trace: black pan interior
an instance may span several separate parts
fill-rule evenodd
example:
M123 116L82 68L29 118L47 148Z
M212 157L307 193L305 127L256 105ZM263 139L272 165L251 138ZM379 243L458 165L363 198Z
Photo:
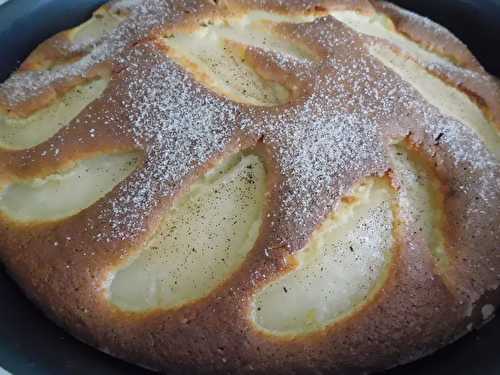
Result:
M119 375L132 374L150 374L150 372L114 359L79 342L49 321L29 302L0 266L0 365L14 374L32 375L101 374ZM83 22L103 0L12 0L0 8L0 83L8 76L37 44L56 32ZM446 26L463 40L491 73L500 76L500 0L397 0L393 2L429 17ZM473 333L430 357L388 372L388 375L500 375L500 359L498 346L500 342L500 318L496 318L481 330Z

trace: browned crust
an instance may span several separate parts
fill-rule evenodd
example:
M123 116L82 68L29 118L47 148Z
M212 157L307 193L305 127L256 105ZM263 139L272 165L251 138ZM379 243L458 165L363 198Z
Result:
M341 81L344 69L354 62L365 61L370 71L369 80L358 79L356 71L349 71L361 86L357 92L381 82L402 82L400 78L369 56L364 44L365 39L331 18L324 18L308 25L287 25L280 28L292 40L300 40L313 48L318 57L310 69L305 65L289 66L257 49L248 49L247 54L261 75L271 77L278 82L292 82L297 88L291 103L273 108L256 108L234 103L238 115L221 151L212 153L184 178L184 183L173 186L171 197L153 196L157 206L139 221L136 232L122 238L109 236L107 241L95 241L98 233L112 233L113 216L108 209L110 203L124 193L121 187L140 178L150 160L153 141L143 138L139 143L128 130L133 127L129 112L135 99L127 95L134 82L143 78L158 65L169 61L156 45L147 41L157 34L194 26L195 22L217 15L257 9L274 11L323 14L330 8L353 9L369 13L374 10L368 1L292 1L286 4L277 0L226 0L208 4L192 0L187 2L189 13L159 22L147 36L131 40L130 47L106 59L105 66L112 66L112 80L102 97L81 113L78 118L49 141L28 150L0 152L1 177L7 179L45 176L79 159L102 153L136 150L144 154L144 164L103 199L76 215L56 222L21 225L0 216L0 258L27 294L52 319L83 341L123 359L159 370L175 370L181 373L299 373L338 372L350 374L379 370L410 361L432 352L465 333L468 324L481 325L481 305L499 301L500 261L497 254L499 214L497 193L492 202L478 200L475 194L481 188L476 180L487 173L470 160L459 160L445 137L436 145L436 134L424 126L424 112L437 120L442 119L430 105L403 84L401 89L419 106L393 111L368 114L386 148L393 139L403 139L411 133L411 142L447 187L445 197L447 253L453 260L449 279L443 280L423 239L402 223L396 225L397 239L387 281L371 300L349 316L314 334L294 338L272 337L258 330L249 319L252 298L257 290L291 268L284 260L304 246L315 229L343 196L342 192L367 177L387 174L390 168L386 154L378 164L375 153L359 170L353 162L349 172L337 176L335 180L309 209L315 213L301 228L286 216L281 206L291 186L280 162L280 147L288 147L286 140L265 127L292 108L303 108L317 91L319 103L337 92L354 92L350 81ZM204 298L176 309L137 313L124 312L110 304L102 287L110 270L123 263L123 259L137 252L158 225L164 213L197 176L201 175L216 161L240 149L247 149L260 155L266 166L268 177L268 195L263 224L258 240L240 269ZM498 119L498 92L490 92L495 80L485 74L467 49L447 34L434 33L401 14L395 7L374 3L375 7L393 19L399 30L418 42L455 59L475 73L466 81L461 74L446 71L449 84L474 93L487 113ZM69 86L78 84L82 80L73 78L47 86L45 93L12 106L3 102L8 93L0 87L3 107L21 116L47 105ZM198 95L226 105L230 103L200 86ZM373 96L363 97L366 108L379 108L379 99ZM345 100L338 103L344 112L356 111L356 104ZM342 36L331 45L319 42L329 33ZM390 97L392 86L379 84L380 97ZM325 63L333 56L338 59L337 70ZM362 139L376 150L380 140ZM49 56L50 47L40 47L39 56ZM500 175L497 162L493 177L486 180L489 184ZM89 137L89 128L98 128L99 137ZM244 119L251 120L252 128L240 126ZM273 249L271 257L264 256L265 249ZM329 77L331 85L325 85L321 77ZM478 248L476 236L481 236L482 248ZM31 57L25 68L38 59ZM56 154L50 152L55 146L60 151Z

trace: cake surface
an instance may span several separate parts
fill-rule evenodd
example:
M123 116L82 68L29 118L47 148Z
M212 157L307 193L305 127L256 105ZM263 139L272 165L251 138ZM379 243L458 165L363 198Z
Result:
M114 0L98 9L86 23L48 39L0 86L0 260L32 301L49 317L84 342L121 359L166 373L359 374L387 369L425 356L489 321L500 301L500 84L450 32L431 21L386 2L362 0Z

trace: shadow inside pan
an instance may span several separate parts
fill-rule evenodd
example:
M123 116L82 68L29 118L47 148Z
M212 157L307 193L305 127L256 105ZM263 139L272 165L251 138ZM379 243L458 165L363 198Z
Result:
M23 295L15 284L0 267L0 344L0 365L15 374L32 375L95 374L124 375L129 374L146 375L152 373L125 363L95 350L71 337L44 317ZM83 22L103 0L13 0L0 8L0 83L10 74L37 44L56 32ZM466 43L491 73L500 76L500 51L495 46L500 46L500 2L496 0L400 0L395 2L407 8L423 14L448 27ZM469 335L432 356L385 373L391 375L500 375L500 357L497 352L500 339L500 317L480 330Z

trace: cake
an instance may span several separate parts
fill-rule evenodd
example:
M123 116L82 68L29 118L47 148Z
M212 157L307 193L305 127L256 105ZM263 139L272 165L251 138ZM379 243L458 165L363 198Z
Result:
M488 74L463 43L440 25L386 2L359 0L117 0L100 7L86 23L56 35L41 44L0 87L0 260L28 297L52 320L82 341L116 357L156 371L172 373L358 374L384 370L426 356L490 321L500 300L500 135L500 83Z

